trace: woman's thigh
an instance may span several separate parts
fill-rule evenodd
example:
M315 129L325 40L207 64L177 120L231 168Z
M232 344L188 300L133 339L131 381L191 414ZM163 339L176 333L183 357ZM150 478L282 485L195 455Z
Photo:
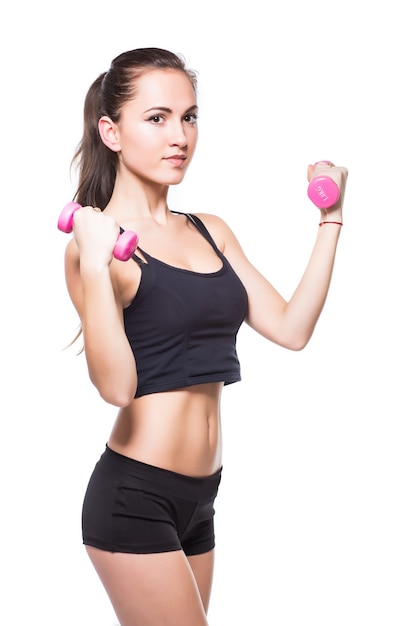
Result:
M193 572L200 594L206 614L208 611L209 604L212 588L214 564L214 549L201 555L195 555L187 557Z
M151 554L112 553L87 546L88 554L107 592L121 626L204 626L208 626L204 604L208 604L211 585L212 564L207 571L203 563L210 564L210 557L203 555L196 557L190 557L190 562L181 550L170 552ZM199 586L201 585L201 596Z

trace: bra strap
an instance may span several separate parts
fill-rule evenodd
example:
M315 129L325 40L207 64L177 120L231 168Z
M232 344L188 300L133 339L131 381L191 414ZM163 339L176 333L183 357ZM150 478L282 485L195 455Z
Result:
M212 246L216 251L220 251L219 250L214 240L206 227L200 218L193 214L185 213L186 217L194 224L199 231L204 237Z

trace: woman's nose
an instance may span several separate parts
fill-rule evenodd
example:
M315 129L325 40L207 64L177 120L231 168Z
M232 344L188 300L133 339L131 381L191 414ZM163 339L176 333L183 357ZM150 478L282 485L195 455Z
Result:
M170 128L170 145L177 145L183 148L187 143L187 139L182 122L173 122Z

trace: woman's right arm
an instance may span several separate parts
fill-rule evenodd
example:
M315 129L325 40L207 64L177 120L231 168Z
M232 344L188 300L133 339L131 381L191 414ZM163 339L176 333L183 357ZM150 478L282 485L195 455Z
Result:
M65 276L70 297L79 315L82 327L86 359L90 378L104 400L109 403L120 407L127 406L133 400L137 385L137 376L135 360L124 329L123 318L123 310L119 294L117 279L117 265L123 261L113 260L112 251L118 232L114 230L113 220L88 209L77 211L78 229L74 217L74 238L68 244L65 256ZM103 245L103 234L107 236L108 246Z

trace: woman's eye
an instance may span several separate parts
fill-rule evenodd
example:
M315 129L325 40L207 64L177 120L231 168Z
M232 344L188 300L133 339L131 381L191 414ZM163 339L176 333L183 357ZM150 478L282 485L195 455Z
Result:
M189 114L185 116L184 120L189 123L191 124L195 124L196 123L198 118L197 114Z
M164 120L163 119L161 115L153 115L150 119L151 122L157 124Z

